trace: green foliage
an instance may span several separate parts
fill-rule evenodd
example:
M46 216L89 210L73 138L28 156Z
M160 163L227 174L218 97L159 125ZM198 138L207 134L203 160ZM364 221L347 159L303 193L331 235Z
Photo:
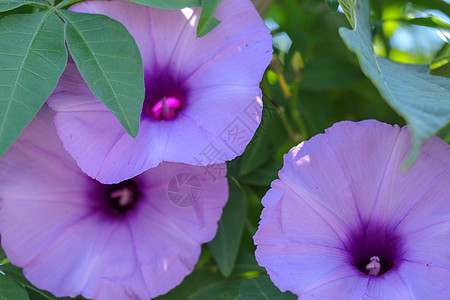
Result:
M407 0L385 0L385 5L392 4L404 5L412 3L415 5L424 9L436 9L441 11L447 15L448 16L450 16L450 6L446 1L442 0L413 0L415 1Z
M249 185L262 186L270 186L270 183L277 178L277 172L282 168L282 163L278 161L272 161L271 161L253 170L247 174L239 177L239 181ZM241 170L244 168L242 166Z
M21 286L5 275L0 274L0 300L28 300L29 298L27 291Z
M201 37L205 35L211 31L217 26L222 22L218 20L214 17L214 13L219 5L221 1L222 0L202 0L202 9L197 28L197 37Z
M338 8L339 4L338 0L325 0L326 3L329 8L332 12L336 12Z
M55 87L67 61L67 54L64 42L64 35L63 24L55 14L53 10L49 10L36 13L20 15L11 15L0 19L0 157L18 136L23 129L33 118Z
M261 276L249 279L242 283L240 287L240 299L243 300L294 300L298 297L289 292L283 293L279 291L277 287L274 286L270 279L266 274Z
M287 134L282 121L282 115L269 102L265 102L263 110L263 119L253 139L246 149L242 159L242 163L240 171L240 175L245 175L250 173L260 166L269 161L276 152L279 146L286 142Z
M210 262L205 265L197 265L193 273L187 276L181 284L165 295L155 298L158 300L173 300L186 299L193 300L218 299L216 300L230 299L243 300L252 298L243 298L242 293L246 297L246 293L251 292L255 284L262 289L262 292L268 295L275 295L280 297L275 299L292 299L292 293L281 293L270 281L261 283L259 278L254 285L246 283L256 276L260 276L264 270L256 264L254 254L241 250L238 256L234 270L229 278L224 278L220 273L217 267ZM259 296L263 297L264 294L259 294Z
M435 75L450 77L450 44L446 43L445 43L439 52L437 53L430 66L430 74Z
M118 119L127 132L134 137L138 134L140 118L144 97L144 86L142 60L137 44L132 37L121 23L105 16L72 12L60 9L59 14L63 17L66 24L66 39L69 50L81 74L92 92Z
M26 298L16 298L19 300L28 299L28 295L34 295L29 299L36 300L40 299L45 300L61 300L72 299L70 298L59 298L54 296L50 293L46 291L41 290L33 286L24 276L21 270L14 266L9 263L0 266L0 270L4 272L6 277L12 282L16 285L20 287L25 293ZM2 294L0 292L0 300L4 300L1 298ZM2 276L0 273L0 277ZM6 299L10 300L9 298Z
M372 81L386 100L400 115L404 117L411 128L414 140L414 144L408 162L412 162L418 154L420 144L448 123L450 119L450 82L444 77L433 76L428 74L428 66L422 65L409 65L396 63L375 55L373 51L371 29L369 19L369 10L368 1L357 1L355 5L356 15L356 22L354 31L342 27L339 32L346 44L358 57L362 70Z
M354 7L355 1L359 1L357 0L338 0L350 24L354 29L355 27L355 16Z
M136 3L152 7L164 9L178 10L187 7L198 7L202 6L202 0L125 0L127 1Z
M246 219L246 210L245 195L242 191L238 183L233 179L229 179L229 198L227 203L224 208L222 217L218 225L218 229L215 237L208 245L212 255L217 263L219 269L223 276L227 277L232 273L238 253L241 239Z
M346 62L336 58L326 57L315 57L308 62L305 67L305 70L309 75L300 82L301 89L317 91L332 90L346 87L360 79L361 71L355 66L351 65Z
M11 10L18 7L28 4L35 4L44 6L48 3L43 0L12 0L1 3L0 4L0 12ZM6 0L2 0L4 1Z

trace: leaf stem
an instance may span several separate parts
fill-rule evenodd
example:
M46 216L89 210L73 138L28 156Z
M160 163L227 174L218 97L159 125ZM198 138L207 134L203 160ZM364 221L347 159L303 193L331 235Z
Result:
M279 107L280 117L281 121L287 132L289 137L292 141L296 141L297 140L296 136L295 131L290 124L288 120L286 115L286 111L284 107Z
M44 9L48 9L49 7L44 5L33 3L29 3L26 5L28 5L39 8Z
M63 1L56 6L56 8L61 8L65 7L70 6L79 2L85 1L83 0L66 0L64 1Z

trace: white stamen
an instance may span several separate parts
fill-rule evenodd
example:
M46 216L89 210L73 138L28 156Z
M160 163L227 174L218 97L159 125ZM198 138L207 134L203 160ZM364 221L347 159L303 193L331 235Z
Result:
M124 189L117 190L113 192L110 194L111 198L120 198L118 202L119 205L123 207L131 203L133 199L132 198L132 192L131 190L127 188L122 188Z
M380 260L378 256L374 256L370 258L370 262L365 268L369 273L369 275L373 275L377 276L379 273L381 269L381 267Z

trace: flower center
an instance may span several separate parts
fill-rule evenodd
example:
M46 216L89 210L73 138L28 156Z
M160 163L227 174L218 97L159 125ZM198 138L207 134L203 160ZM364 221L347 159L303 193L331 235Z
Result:
M157 120L170 120L174 119L177 115L178 110L182 109L182 104L181 100L176 97L163 97L162 99L155 103L151 109L151 115Z
M162 71L156 69L151 72L146 72L144 76L145 86L145 97L142 115L143 118L148 118L159 121L164 120L172 120L176 119L180 111L186 107L186 102L187 90L181 85L177 79L172 76L170 70L166 69Z
M402 245L395 233L387 231L385 227L371 224L373 225L357 233L351 240L348 246L349 252L354 266L364 274L369 275L379 276L393 269L398 267L398 263L401 262Z
M365 269L368 271L368 275L373 275L378 276L381 270L381 266L379 257L378 256L374 256L370 258L370 263L366 265Z
M130 210L134 207L137 202L139 198L139 194L138 187L136 183L133 179L130 179L117 184L113 184L108 187L107 192L107 201L110 207L116 212L120 213L124 213Z

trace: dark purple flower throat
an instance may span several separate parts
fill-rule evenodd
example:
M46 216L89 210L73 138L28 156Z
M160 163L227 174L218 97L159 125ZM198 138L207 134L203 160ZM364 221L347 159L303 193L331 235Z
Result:
M134 208L139 199L139 191L137 183L132 179L127 180L117 184L103 185L106 189L105 190L105 197L108 205L111 210L116 213L123 214L130 210Z
M148 73L145 73L145 96L143 112L143 117L149 117L158 120L172 120L176 118L179 111L183 109L185 105L185 90L177 80L175 79L167 71L156 75Z
M354 235L348 247L353 265L366 275L373 275L378 276L383 274L394 268L398 267L398 264L401 260L401 246L398 237L391 232L389 232L382 226L366 226L367 230L362 230L357 234Z

